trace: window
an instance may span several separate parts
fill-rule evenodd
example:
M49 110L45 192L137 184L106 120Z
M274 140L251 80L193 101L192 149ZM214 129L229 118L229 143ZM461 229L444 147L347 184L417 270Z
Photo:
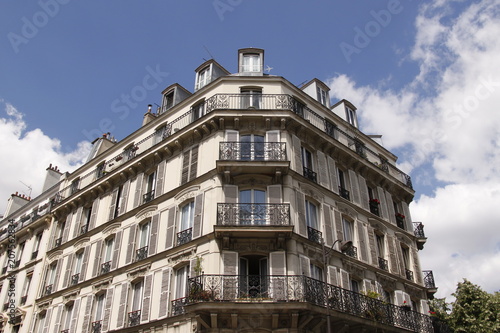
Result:
M163 112L173 107L174 103L174 90L168 92L164 95L163 102Z
M43 234L43 232L41 232L36 235L34 244L33 249L32 255L31 256L31 260L33 260L37 257L41 241Z
M150 232L150 228L151 224L149 220L148 222L144 223L139 226L139 231L138 248L136 252L136 259L137 261L142 260L146 258L148 254L148 249Z
M411 268L410 263L410 255L409 248L403 245L401 245L401 247L403 263L405 270L406 274L406 278L409 280L413 280L413 272L409 269Z
M312 264L310 264L311 278L321 281L323 281L323 270L319 266Z
M143 194L143 203L146 203L154 199L155 190L156 182L156 172L152 172L147 175L146 174L145 194Z
M26 303L30 287L32 280L33 274L28 274L26 277L21 295L20 304L23 305Z
M80 235L85 234L88 230L89 227L92 214L92 206L88 206L83 208L82 216L82 220L80 226Z
M193 116L193 121L194 121L202 117L205 113L205 102L203 101L194 105L191 109Z
M350 241L354 242L354 223L344 218L342 218L342 225L343 231L344 241ZM343 252L345 254L352 257L357 258L357 250L355 246L351 246Z
M322 104L326 106L327 106L327 92L321 88L317 86L316 88L317 96L317 100Z
M114 244L114 237L110 237L112 238L108 238L105 240L102 259L103 261L101 265L101 274L108 273L110 270L111 266L112 256Z
M379 268L384 270L388 270L388 263L386 259L385 258L385 240L383 235L379 234L375 234L376 242L376 247L378 258L378 264Z
M192 230L194 219L194 201L191 201L181 207L181 211L179 225L179 231L177 234L177 245L181 245L191 241L192 237Z
M242 68L242 72L260 72L262 71L261 58L259 54L243 54Z
M57 262L54 262L49 266L46 277L45 290L45 294L43 295L50 295L55 288L55 286L53 285L55 281L56 275Z
M376 215L379 216L380 216L380 212L379 207L380 202L376 197L374 194L374 190L369 186L367 187L369 199L369 208L371 213Z
M64 327L63 331L65 331L65 330L69 332L70 324L71 324L71 320L73 309L73 303L70 304L65 306L64 310L64 314L62 322L62 327Z
M175 280L175 296L174 294L175 299L177 299L182 298L186 296L186 289L187 279L189 272L189 267L190 266L186 265L176 271Z
M247 89L242 89L241 92L242 96L241 97L241 107L242 109L246 109L251 108L258 109L261 107L262 97L262 89L249 88Z
M346 121L350 124L355 127L357 127L357 125L356 112L352 109L346 106L345 108L346 116Z
M119 215L122 208L123 200L123 192L124 188L122 184L118 188L115 206L113 216L115 218Z
M124 158L124 162L128 161L133 158L135 157L137 149L139 148L133 144L124 149L123 154Z
M346 188L346 180L344 172L340 169L338 169L338 174L339 188L339 192L340 196L347 200L350 200L350 196L349 192Z
M208 66L206 67L197 73L197 81L195 90L201 89L202 88L209 83L210 83L211 79L211 66Z
M78 178L74 180L73 180L72 184L71 182L70 195L71 195L75 193L79 190L80 179Z
M132 284L132 297L130 306L131 306L129 314L129 326L134 326L140 324L140 316L142 303L144 280L139 281Z
M240 224L245 225L261 225L266 224L266 214L265 209L266 197L266 193L264 190L250 189L245 190L241 190L239 193L240 213L239 214Z
M154 134L153 145L158 143L168 136L167 131L167 127L165 124L157 129L156 130Z
M268 294L268 274L269 270L268 263L268 258L266 257L254 255L248 255L240 258L239 273L239 297L262 297Z
M25 242L23 242L19 244L18 249L16 256L16 262L14 263L14 267L11 268L16 268L20 266L21 261L25 246Z
M310 240L321 244L322 239L322 235L319 229L317 209L317 206L313 203L307 200L305 202L306 219L308 238Z
M105 174L105 169L106 165L103 161L103 163L100 163L96 168L96 178L98 179L104 176Z
M76 254L75 261L74 271L72 276L71 279L71 285L76 285L78 282L80 278L81 268L82 268L83 256L83 251L81 251Z
M38 333L42 333L44 328L44 325L46 317L46 312L42 312L44 313L39 314L37 319L38 319L35 324L35 329L32 331Z
M247 135L243 135L240 137L241 153L241 160L264 160L264 136L258 135L251 134Z
M313 171L313 154L307 149L303 147L301 147L301 151L303 167L303 175L308 179L314 182L316 182L317 181L317 177L316 172Z
M94 319L92 323L92 327L91 332L99 332L101 331L103 315L104 311L105 298L106 294L102 293L97 295L96 296L94 305L94 309L93 313L95 314Z

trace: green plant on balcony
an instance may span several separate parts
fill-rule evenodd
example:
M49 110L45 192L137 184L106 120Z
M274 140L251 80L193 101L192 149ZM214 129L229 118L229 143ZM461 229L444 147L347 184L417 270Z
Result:
M193 271L194 271L196 276L198 276L202 275L203 271L202 263L203 259L203 258L198 256L196 258L195 266L194 264Z
M204 291L200 285L192 285L189 292L189 297L188 297L190 302L196 302L209 301L212 299L212 295L209 291L205 290Z

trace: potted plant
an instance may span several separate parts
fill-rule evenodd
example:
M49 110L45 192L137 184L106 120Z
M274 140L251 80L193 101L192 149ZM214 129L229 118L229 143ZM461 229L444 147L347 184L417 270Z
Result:
M402 309L407 312L411 310L411 307L405 300L401 306L400 305L401 309Z

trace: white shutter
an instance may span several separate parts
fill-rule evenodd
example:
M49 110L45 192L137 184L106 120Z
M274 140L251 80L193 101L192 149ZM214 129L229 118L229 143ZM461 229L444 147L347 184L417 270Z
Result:
M202 224L204 197L203 193L196 195L194 202L194 214L193 221L192 238L194 239L200 237L202 234Z
M268 203L273 203L271 204L277 203L282 203L282 185L280 184L276 184L278 185L271 185L267 187L268 199Z
M298 191L296 191L296 199L297 221L297 229L298 234L303 235L301 236L307 237L307 231L305 215L305 198L304 194Z
M303 255L299 255L300 266L300 270L299 275L304 275L309 277L311 276L310 267L310 259L307 257Z
M226 130L225 133L225 141L228 142L238 142L239 140L239 131L235 130Z
M352 194L351 198L355 204L361 205L360 204L360 194L358 180L356 173L352 170L348 170L350 184L351 186L351 194Z
M168 312L169 297L170 279L171 274L171 270L172 269L168 268L162 271L162 279L161 283L160 296L159 313L158 317L161 318L166 316Z
M319 184L327 188L329 188L330 184L328 175L328 171L326 158L324 153L318 150L316 153L318 161L318 166Z
M388 215L387 202L385 194L385 192L381 187L377 187L378 198L380 201L380 205L379 205L381 217L387 220L389 219Z
M338 194L339 192L339 186L337 172L336 164L334 160L334 159L329 156L327 156L327 162L329 170L329 173L331 185L331 189L334 193Z
M334 266L328 266L328 283L335 286L339 286L339 281L337 268Z
M227 203L237 203L238 201L238 186L232 185L224 185L223 189L225 198L224 202Z
M346 271L342 269L340 269L341 284L342 288L349 290L351 289L349 277L349 273Z
M360 191L360 195L361 205L364 209L369 210L369 198L368 189L365 178L360 175L358 175L358 179Z
M325 245L329 248L333 245L334 239L334 235L332 223L331 212L330 206L326 204L323 204L322 207L324 218L324 223Z

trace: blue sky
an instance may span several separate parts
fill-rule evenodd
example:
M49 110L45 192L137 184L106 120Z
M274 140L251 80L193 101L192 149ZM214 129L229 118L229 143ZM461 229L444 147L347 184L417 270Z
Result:
M500 239L495 213L500 197L500 179L497 167L500 161L499 115L500 69L500 5L494 0L475 1L411 0L306 1L222 0L149 1L111 0L106 1L48 0L25 2L2 0L0 19L0 153L7 162L0 169L6 177L0 180L0 194L6 199L0 206L2 211L11 192L28 190L20 181L33 187L33 196L39 193L45 169L50 162L68 172L81 162L88 150L88 141L109 130L120 140L139 127L148 104L161 103L161 90L176 81L192 92L194 84L194 69L211 56L232 73L236 71L238 48L257 47L265 49L265 65L272 67L271 74L283 76L296 85L316 77L330 85L332 101L345 98L358 107L361 129L368 134L382 134L384 145L399 156L399 166L412 176L417 195L412 205L413 219L424 223L429 240L421 254L423 268L434 270L440 297L448 296L462 278L468 278L490 292L500 289Z

